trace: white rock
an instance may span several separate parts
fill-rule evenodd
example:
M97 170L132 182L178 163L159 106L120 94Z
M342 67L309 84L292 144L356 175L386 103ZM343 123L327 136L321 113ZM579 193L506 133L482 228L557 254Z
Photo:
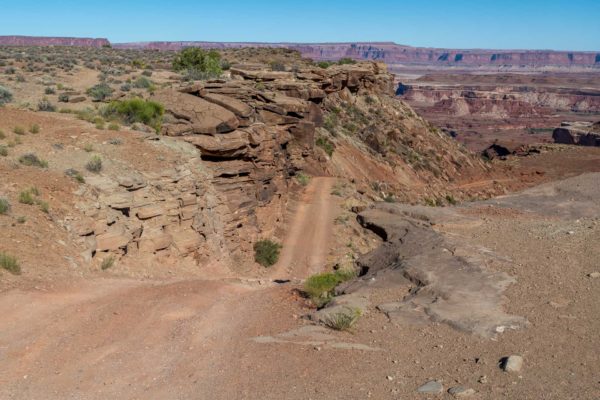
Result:
M511 355L505 359L502 365L502 369L507 372L519 372L522 368L523 363L523 359L521 356L515 355Z
M441 383L437 381L430 381L422 385L416 390L420 393L431 394L437 394L442 393L443 389L443 387Z
M474 394L475 394L475 390L470 388L466 388L462 386L455 386L457 387L453 387L448 390L448 393L457 398L462 398L470 396Z

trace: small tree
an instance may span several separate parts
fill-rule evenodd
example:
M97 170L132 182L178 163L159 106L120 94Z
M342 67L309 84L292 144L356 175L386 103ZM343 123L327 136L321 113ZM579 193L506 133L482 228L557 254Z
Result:
M173 69L176 71L188 71L188 75L196 76L200 76L204 78L219 77L222 73L220 54L214 50L207 51L203 49L194 47L184 49L175 56L173 63Z

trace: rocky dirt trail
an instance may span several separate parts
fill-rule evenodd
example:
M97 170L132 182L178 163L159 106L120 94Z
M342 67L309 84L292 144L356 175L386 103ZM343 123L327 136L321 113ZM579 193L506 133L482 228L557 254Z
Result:
M279 262L273 267L272 276L278 278L305 278L322 270L326 262L333 236L333 219L335 218L337 203L331 193L336 179L328 177L313 177L298 202L287 233L283 242L283 246Z

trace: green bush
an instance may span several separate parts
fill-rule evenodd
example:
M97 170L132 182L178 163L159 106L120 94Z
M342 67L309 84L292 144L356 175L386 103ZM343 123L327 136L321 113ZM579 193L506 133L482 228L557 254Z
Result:
M277 262L279 258L280 252L282 246L278 243L274 242L270 240L260 240L254 244L255 256L255 261L261 265L265 267L269 267L273 265Z
M301 172L296 175L296 178L299 184L303 186L307 186L310 181L310 176L304 173Z
M328 138L322 136L316 139L316 145L320 147L331 157L333 153L334 149L334 145L333 144Z
M346 57L339 60L338 63L339 65L356 64L356 61L354 59Z
M326 69L330 67L334 63L327 61L321 61L316 64L319 68Z
M164 108L161 104L151 101L147 101L137 98L119 101L113 101L103 110L103 114L108 118L112 118L117 117L127 124L139 123L143 123L152 127L157 131L159 131L162 123L162 117L164 113Z
M21 273L21 269L19 264L16 258L12 256L11 256L4 252L0 252L0 267L6 270L15 275L19 275Z
M48 167L48 163L44 160L39 158L35 153L28 153L23 155L19 158L19 162L24 165L29 166L34 166L42 168L46 168Z
M173 69L176 71L187 71L189 75L194 72L199 72L198 76L201 76L205 79L213 77L219 77L222 73L221 63L220 60L221 58L219 53L215 50L207 51L203 49L194 47L190 47L182 50L175 57L173 61Z
M305 293L317 307L322 307L330 301L333 297L333 291L337 285L354 278L356 274L354 270L344 270L340 269L332 273L323 273L311 276L305 281L304 288Z
M155 86L153 82L147 78L143 76L142 76L138 78L133 82L133 87L137 88L146 89L150 91L151 91L155 90Z
M13 95L11 91L5 87L4 86L0 86L0 106L1 106L12 101L13 97Z
M108 84L104 83L100 83L88 89L87 89L86 93L95 101L103 101L107 98L111 96L113 92L113 90Z
M4 198L0 198L0 215L8 213L10 210L10 204L8 200Z
M27 189L27 190L20 192L19 198L19 202L23 204L29 205L33 205L35 202L34 193L31 189Z
M39 133L40 132L40 128L38 124L34 124L29 128L30 133L35 134Z
M25 133L25 129L23 127L17 126L13 128L13 132L18 135L24 135Z
M0 156L5 157L8 155L8 148L6 146L2 145L0 145Z

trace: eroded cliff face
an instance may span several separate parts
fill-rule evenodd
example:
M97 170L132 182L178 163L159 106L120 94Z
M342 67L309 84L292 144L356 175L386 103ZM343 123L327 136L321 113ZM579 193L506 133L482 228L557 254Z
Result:
M293 176L302 171L309 174L336 176L359 187L359 192L373 199L387 197L413 201L421 196L442 197L450 192L449 182L470 170L485 171L484 164L418 116L405 104L394 97L393 77L383 64L364 63L322 69L313 67L290 72L272 71L261 65L233 65L228 79L194 83L159 90L151 97L165 106L167 117L162 129L163 137L145 136L152 147L145 150L146 156L161 159L165 167L150 170L129 165L105 171L102 177L92 178L80 192L82 200L78 206L85 216L73 220L69 227L86 248L86 258L98 263L114 255L126 262L212 264L228 265L233 268L252 265L253 245L257 240L279 235L290 196L299 185Z

